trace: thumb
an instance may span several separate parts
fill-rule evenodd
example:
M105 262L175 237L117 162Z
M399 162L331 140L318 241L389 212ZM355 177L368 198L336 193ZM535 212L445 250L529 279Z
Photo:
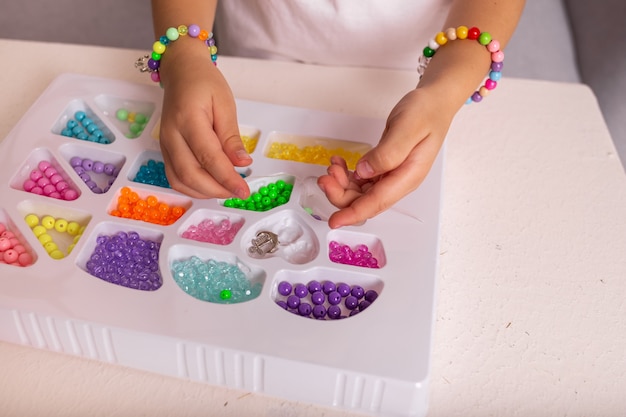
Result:
M359 179L369 179L386 173L400 166L406 159L413 147L413 142L407 132L410 130L402 128L402 123L398 122L389 122L382 135L378 145L373 148L360 158L355 167L355 176Z

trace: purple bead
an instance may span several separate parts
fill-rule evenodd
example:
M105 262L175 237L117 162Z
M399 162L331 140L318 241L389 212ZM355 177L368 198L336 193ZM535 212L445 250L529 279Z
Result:
M154 71L160 67L160 61L155 60L151 58L150 58L147 63L147 65L150 69Z
M327 316L331 319L337 319L341 317L341 309L339 306L335 305L331 305L327 310Z
M343 297L345 297L349 295L351 290L350 286L348 284L344 283L338 283L336 287L336 291Z
M286 302L282 300L280 300L276 302L277 305L286 310L287 310L288 306Z
M300 297L299 297L295 295L290 295L287 299L286 303L289 308L294 309L298 308L298 307L300 304Z
M326 294L328 294L336 290L336 286L334 282L326 280L322 282L322 291Z
M482 101L482 96L480 95L478 91L477 91L472 94L471 99L474 102L478 102Z
M337 305L341 302L342 298L340 294L336 291L332 291L332 292L328 294L328 303L332 305Z
M372 303L366 300L362 300L359 304L358 307L360 311L362 311L369 307L371 304Z
M365 291L362 286L354 285L351 290L350 294L358 299L360 299L364 297Z
M82 166L77 166L73 168L75 169L73 170L77 173L76 174L80 176L81 175L87 172L85 170Z
M88 159L83 159L82 163L82 167L87 171L91 171L94 163L92 160Z
M351 296L346 297L345 301L345 305L348 310L354 310L358 305L358 298L353 295L349 295Z
M108 163L104 165L104 173L107 175L112 176L114 173L116 169L116 167L112 164Z
M290 295L292 290L292 286L289 282L285 281L281 281L278 286L278 293L281 295L286 296Z
M503 62L492 62L491 64L491 68L492 70L497 72L501 72L503 67Z
M308 303L301 303L298 307L298 313L302 316L308 316L311 314L312 310L312 306Z
M311 295L311 300L314 305L321 305L325 302L325 298L326 298L323 292L321 291L317 291L312 294Z
M303 298L307 296L308 295L308 291L307 287L303 284L299 283L294 286L293 291L294 295L298 296L299 298Z
M95 161L93 164L92 169L93 172L99 174L104 172L104 165L103 163L99 161Z
M378 295L378 293L374 290L368 290L365 294L364 298L365 298L366 301L373 302L377 299Z
M70 159L70 165L73 167L77 167L82 165L82 158L75 156Z
M315 305L313 308L312 313L315 318L324 318L327 312L326 308L322 305Z
M315 280L311 280L307 285L308 290L310 294L321 291L322 289L321 283L320 282Z

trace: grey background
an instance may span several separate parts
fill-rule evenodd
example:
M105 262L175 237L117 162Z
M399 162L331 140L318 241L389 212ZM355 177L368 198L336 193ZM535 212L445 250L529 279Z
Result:
M505 76L565 82L580 82L588 84L595 92L622 161L626 164L626 0L527 0L526 7L518 28L506 51ZM155 38L151 26L150 0L115 0L99 1L73 0L3 0L0 12L0 37L5 38L83 44L140 49L149 49Z

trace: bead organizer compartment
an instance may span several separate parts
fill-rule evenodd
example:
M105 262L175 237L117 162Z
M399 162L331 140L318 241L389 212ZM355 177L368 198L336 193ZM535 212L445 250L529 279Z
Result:
M253 164L240 171L259 201L195 200L161 184L134 181L144 165L163 162L155 135L163 93L158 87L66 73L55 80L0 144L2 169L0 221L14 231L31 255L32 263L24 267L0 262L0 339L7 341L81 356L181 378L379 416L422 416L426 414L437 261L442 162L439 158L421 187L387 211L359 226L330 230L326 221L334 209L314 182L326 167L299 154L317 146L340 152L364 153L377 142L385 121L237 99L241 134L254 141ZM74 200L25 191L24 184L41 161L47 161L78 195ZM80 225L78 237L47 228L64 256L51 257L30 226L45 219L47 226L60 219ZM60 133L77 112L84 112L110 141L87 140ZM137 134L128 135L128 122L117 119L116 110L146 114L146 123ZM139 212L152 204L169 212L164 222L145 221ZM119 203L145 201L122 216ZM277 146L298 150L275 158ZM290 192L277 201L282 189ZM89 172L89 181L80 176Z

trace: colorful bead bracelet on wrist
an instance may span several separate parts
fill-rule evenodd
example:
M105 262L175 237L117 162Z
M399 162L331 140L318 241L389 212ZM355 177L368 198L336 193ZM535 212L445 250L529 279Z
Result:
M428 64L438 49L449 41L468 39L477 41L487 49L491 57L491 63L490 70L485 81L481 87L473 93L466 103L479 102L497 87L498 82L501 78L501 72L503 67L504 53L500 49L500 43L492 38L488 32L481 32L477 27L468 28L465 26L460 26L456 28L450 28L437 34L428 44L423 50L423 55L419 58L418 69L420 80Z
M196 38L204 42L210 52L213 63L217 66L217 47L214 39L213 34L201 29L198 25L193 24L188 26L182 24L176 28L172 27L167 29L165 35L161 36L153 45L153 49L151 54L142 56L135 62L135 66L141 72L150 72L151 79L155 82L160 82L160 77L159 70L161 57L165 52L168 46L173 42L177 40L182 36L188 36L192 38Z

